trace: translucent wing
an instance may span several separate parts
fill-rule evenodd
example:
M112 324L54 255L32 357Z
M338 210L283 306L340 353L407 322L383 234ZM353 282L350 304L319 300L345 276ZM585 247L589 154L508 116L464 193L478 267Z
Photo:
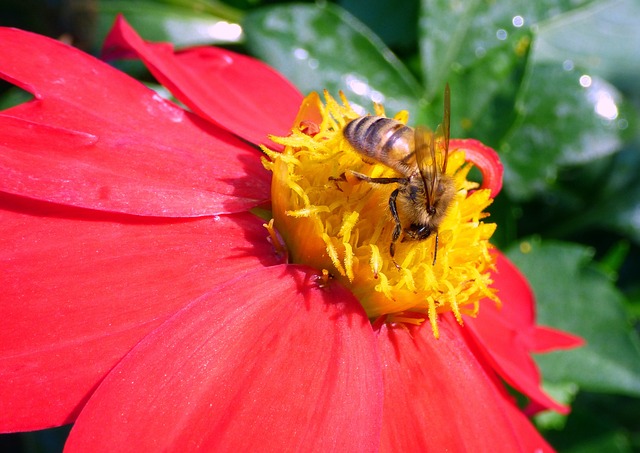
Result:
M435 148L435 138L433 132L422 126L418 126L415 130L415 151L416 161L424 184L427 210L433 205L436 183L436 179L437 166Z
M450 90L448 82L445 87L444 98L444 105L443 120L436 130L436 147L439 157L438 167L442 174L446 172L448 157L450 133Z
M420 173L424 183L428 211L433 205L436 194L436 189L439 183L440 175L444 174L447 168L450 133L450 91L448 83L445 88L444 97L444 104L443 121L437 128L435 134L422 126L418 126L415 131L415 145L416 159Z

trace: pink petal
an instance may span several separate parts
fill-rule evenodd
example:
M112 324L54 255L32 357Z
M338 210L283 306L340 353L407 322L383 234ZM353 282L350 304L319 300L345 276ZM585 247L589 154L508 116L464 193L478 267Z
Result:
M481 171L483 179L480 189L487 188L491 190L491 197L495 198L502 188L503 176L503 166L496 151L480 142L474 139L451 139L449 147L451 150L462 149L465 151L467 161L472 163Z
M128 217L112 218L81 210L65 211L45 205L28 213L0 209L0 285L2 289L0 325L0 431L32 430L72 422L99 382L137 342L174 313L218 284L241 276L250 270L277 263L261 221L248 214L175 222L146 218ZM4 198L2 205L7 209L10 202Z
M216 288L171 318L141 342L109 375L88 402L72 431L66 448L67 452L126 451L376 451L379 441L382 401L382 384L374 337L365 313L350 293L337 286L319 288L313 271L283 265L264 269L235 279Z
M156 78L190 109L209 121L219 125L245 139L256 144L267 143L267 134L278 135L288 135L303 97L298 90L272 68L257 60L219 48L208 47L192 49L175 54L171 45L145 43L123 18L119 17L105 43L103 54L104 58L119 58L136 56L142 60Z
M258 152L234 137L170 103L128 76L81 52L54 40L20 30L0 28L3 50L0 54L0 76L34 94L35 100L0 113L0 172L0 190L20 196L100 210L152 216L198 216L247 210L269 197L270 175L260 165Z
M428 325L415 328L382 325L378 337L378 343L381 356L385 395L381 451L461 452L466 451L508 452L550 450L546 443L512 406L511 402L494 375L490 374L465 343L459 327L453 319L444 315L440 324L440 338L436 341Z
M498 294L503 303L501 309L496 308L493 302L486 300L481 306L480 313L477 318L465 317L465 323L473 339L477 344L480 352L505 381L543 407L553 409L566 414L570 409L554 401L542 391L540 374L536 364L530 356L531 352L579 346L583 341L577 337L550 329L536 326L534 309L535 305L534 296L526 280L515 266L501 253L497 252L496 264L498 272L493 275L495 288L499 290Z

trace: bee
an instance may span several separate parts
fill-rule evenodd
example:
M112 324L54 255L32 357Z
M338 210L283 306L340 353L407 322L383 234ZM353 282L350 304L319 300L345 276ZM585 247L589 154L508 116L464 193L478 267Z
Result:
M374 178L355 171L350 172L360 180L376 184L398 184L397 188L391 193L389 200L389 209L395 224L389 251L395 265L400 268L394 259L396 243L403 231L407 239L421 241L435 234L434 266L436 262L438 243L438 230L456 193L453 177L446 174L449 148L450 128L450 91L447 83L444 94L444 109L443 120L434 133L425 127L419 126L413 129L393 119L377 116L363 116L350 121L344 129L344 137L367 163L377 162L397 171L403 176Z

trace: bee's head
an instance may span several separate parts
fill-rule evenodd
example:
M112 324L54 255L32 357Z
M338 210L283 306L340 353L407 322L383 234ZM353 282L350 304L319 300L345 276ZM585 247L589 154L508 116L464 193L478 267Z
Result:
M411 239L420 241L428 238L435 230L428 224L418 224L414 223L409 226L410 227L405 229L405 232ZM435 210L432 206L431 208Z

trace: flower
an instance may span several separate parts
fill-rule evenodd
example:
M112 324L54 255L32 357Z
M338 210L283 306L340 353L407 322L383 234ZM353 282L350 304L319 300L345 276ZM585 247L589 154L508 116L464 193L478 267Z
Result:
M0 182L2 319L0 327L0 429L5 432L39 429L75 422L66 446L67 451L245 450L312 451L464 450L525 451L550 449L504 389L499 377L528 396L537 406L565 410L539 390L540 378L528 352L578 345L579 339L534 325L532 293L516 268L494 249L495 269L486 280L492 279L505 308L499 311L484 301L475 320L461 310L459 320L449 310L433 317L439 336L411 310L402 316L371 322L348 280L334 279L305 263L285 263L276 230L257 215L279 196L253 142L282 150L266 138L269 132L287 151L290 141L277 139L290 131L302 102L302 120L320 125L327 118L315 103L308 105L288 82L259 61L221 49L199 47L175 53L169 45L146 43L120 18L106 42L106 56L137 56L189 110L165 100L136 81L88 55L53 40L18 30L1 28L0 76L34 95L34 100L0 112ZM460 141L455 146L476 156L482 170L495 171L480 143ZM471 197L460 197L460 206L467 205Z
M391 198L396 197L392 209L403 205L391 184L379 184L374 190L370 184L362 184L362 178L392 178L397 175L391 167L393 160L384 164L363 161L362 154L345 139L344 126L359 116L347 103L341 106L327 93L327 111L314 116L325 117L321 124L314 126L311 136L305 129L294 129L291 136L271 139L285 146L284 152L274 152L263 146L264 152L274 161L265 165L273 172L272 197L274 224L286 244L291 261L310 265L317 269L326 269L355 294L371 320L384 315L397 320L406 312L423 312L430 322L436 339L438 335L437 317L442 313L451 311L462 324L462 313L477 315L479 301L485 296L497 300L489 286L491 282L489 271L494 262L489 252L489 239L495 228L495 224L486 224L480 220L486 215L481 211L491 202L491 194L500 190L502 168L495 152L477 143L464 142L466 149L455 139L451 144L453 153L440 153L441 162L429 167L441 166L446 156L447 173L439 176L439 186L451 180L453 198L438 232L421 241L396 242L392 237L393 223L386 214ZM472 165L465 165L465 160L478 161L477 156L484 156L497 178L484 178L485 185L493 187L472 191L479 186L465 179ZM304 101L299 122L315 124L305 118L313 107L319 112L323 108L316 94L312 94ZM375 133L374 126L363 131L367 139ZM395 256L385 250L386 244L393 244ZM406 112L398 114L400 124L405 121ZM404 322L419 323L424 319L412 319ZM379 113L383 115L382 107L378 106ZM362 175L366 170L372 175ZM441 234L443 241L436 240ZM441 258L437 259L438 247Z

